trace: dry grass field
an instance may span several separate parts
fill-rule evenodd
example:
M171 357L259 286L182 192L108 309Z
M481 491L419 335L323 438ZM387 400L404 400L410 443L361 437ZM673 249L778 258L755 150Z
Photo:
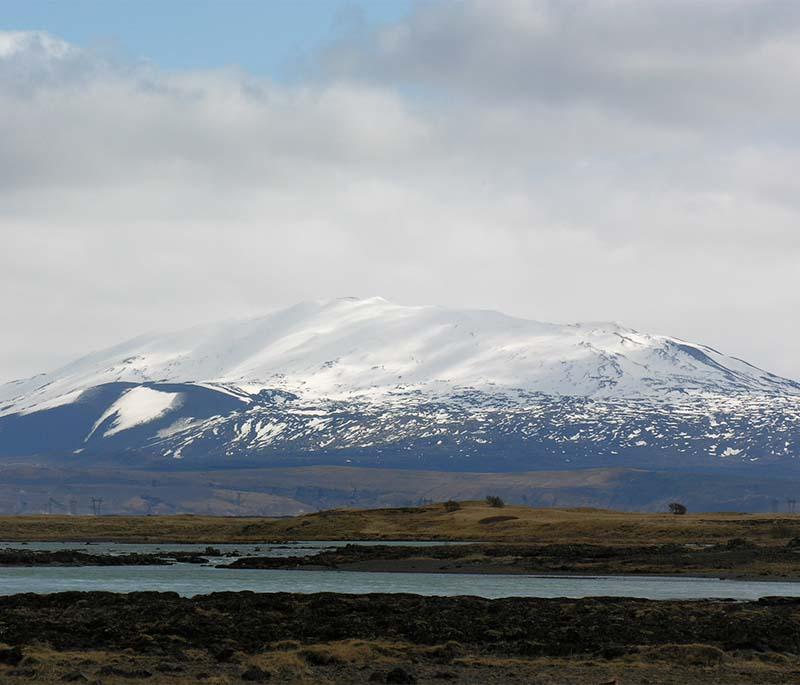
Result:
M291 540L455 540L548 543L590 543L611 545L680 543L714 544L738 537L762 545L783 545L800 535L800 515L772 514L690 514L684 515L631 513L597 509L540 509L514 505L496 508L481 502L462 502L457 511L447 511L442 503L412 508L360 509L337 509L287 518L246 518L189 516L12 516L0 517L0 541L97 541L222 543Z
M222 593L183 599L170 593L145 592L119 596L112 593L68 593L0 598L0 683L99 683L117 685L145 682L181 685L200 682L221 685L252 682L311 684L324 683L433 683L576 685L786 684L799 682L800 666L796 637L800 618L799 600L774 600L742 603L722 601L654 601L620 598L558 599L510 598L496 601L471 597L427 598L411 595L313 595Z
M0 677L16 683L55 683L74 682L125 685L146 682L168 685L234 685L251 682L285 683L295 685L335 685L343 683L415 682L419 685L442 683L505 685L509 683L547 685L665 685L783 685L799 681L791 675L800 673L800 659L795 655L751 652L729 654L712 646L675 644L652 647L627 655L608 657L547 657L487 656L456 645L420 646L404 642L347 640L304 645L291 640L268 646L259 655L237 654L223 664L204 650L186 649L178 660L157 656L105 650L53 650L43 645L24 649L24 660L15 667L0 665Z

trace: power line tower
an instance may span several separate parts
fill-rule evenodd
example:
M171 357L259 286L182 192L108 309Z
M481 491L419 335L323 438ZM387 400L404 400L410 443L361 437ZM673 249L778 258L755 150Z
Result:
M54 506L55 507L62 511L66 511L66 507L60 502L52 497L50 497L47 506L49 515L52 515Z
M101 511L103 502L103 498L101 497L98 498L92 497L91 502L93 513L96 517L97 516L101 515Z
M69 500L69 511L70 515L74 516L77 515L77 508L78 504L77 500L74 497Z
M787 498L786 502L787 504L787 510L789 514L795 514L796 512L796 499L794 498Z

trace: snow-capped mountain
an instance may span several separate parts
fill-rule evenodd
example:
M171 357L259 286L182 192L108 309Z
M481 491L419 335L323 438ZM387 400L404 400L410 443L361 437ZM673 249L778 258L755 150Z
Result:
M800 438L800 385L703 346L665 336L644 334L613 323L558 325L514 318L496 312L398 305L379 298L306 302L262 317L142 337L85 357L54 372L0 386L0 455L114 456L252 463L365 463L397 466L500 470L574 464L650 463L687 465L722 459L764 463L793 457Z

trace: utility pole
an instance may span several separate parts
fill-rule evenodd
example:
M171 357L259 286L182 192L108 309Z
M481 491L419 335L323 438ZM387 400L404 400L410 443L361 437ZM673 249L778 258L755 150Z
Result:
M99 516L101 514L101 510L103 502L103 497L98 498L92 497L91 501L93 513L95 516Z

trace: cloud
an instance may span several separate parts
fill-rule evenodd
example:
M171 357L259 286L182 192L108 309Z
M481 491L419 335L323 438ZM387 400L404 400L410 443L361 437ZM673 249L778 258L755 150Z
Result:
M387 28L351 30L317 56L316 67L296 82L279 84L238 70L166 71L148 62L124 63L40 33L0 34L0 280L4 320L12 323L0 341L0 379L34 373L86 351L147 330L253 313L305 298L379 294L403 302L489 307L543 320L615 319L645 330L699 340L780 373L800 377L795 350L800 264L797 121L800 11L790 2L508 2L424 2L411 16Z
M536 103L553 106L584 105L606 108L618 115L672 124L754 125L790 124L800 101L796 88L788 88L800 76L800 6L789 0L739 1L698 3L691 0L571 0L510 0L500 3L489 0L474 0L458 3L427 3L407 21L366 36L360 41L340 42L324 56L330 73L364 77L380 83L393 82L454 91L474 101L489 97L503 101Z

